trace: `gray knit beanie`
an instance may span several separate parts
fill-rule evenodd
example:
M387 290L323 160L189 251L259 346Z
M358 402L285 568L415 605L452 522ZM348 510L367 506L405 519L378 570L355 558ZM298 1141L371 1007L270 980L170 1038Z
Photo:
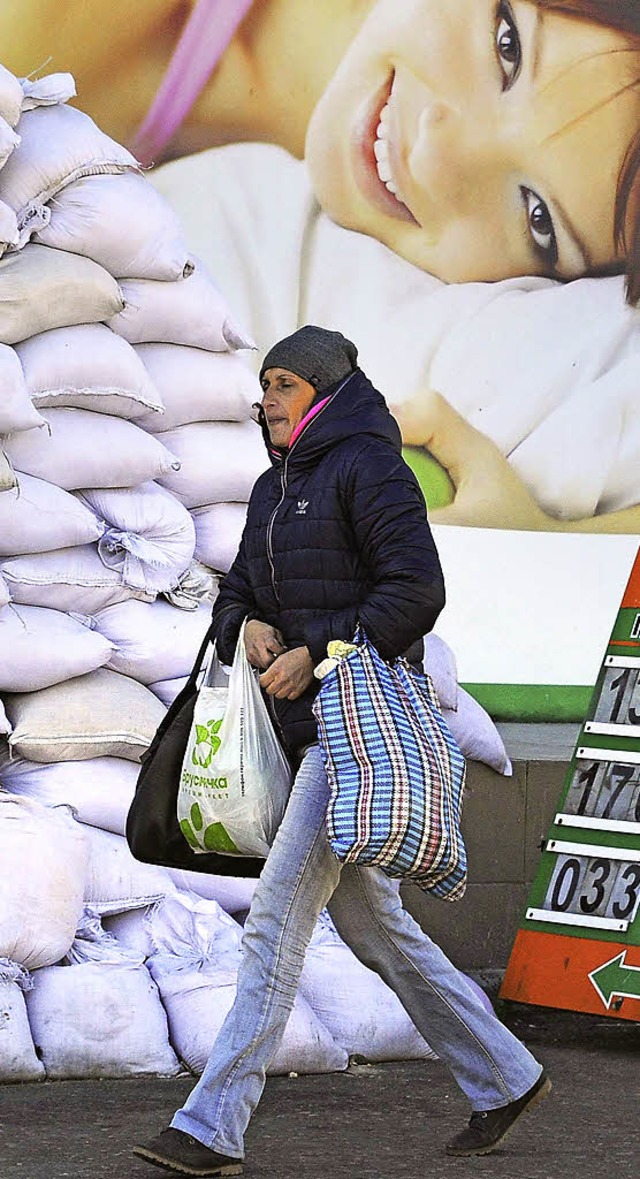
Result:
M294 373L311 384L320 392L347 376L357 368L357 347L341 333L312 325L307 325L274 345L266 355L260 370L260 380L267 369L278 367Z

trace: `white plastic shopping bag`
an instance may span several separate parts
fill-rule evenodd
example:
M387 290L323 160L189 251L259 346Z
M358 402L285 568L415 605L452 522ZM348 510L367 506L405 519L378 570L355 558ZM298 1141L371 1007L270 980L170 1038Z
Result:
M249 664L245 651L243 623L230 673L226 676L213 649L195 705L192 727L183 763L177 800L177 816L183 834L195 852L215 852L236 855L266 856L284 813L291 784L291 771L275 733L258 681L257 673Z

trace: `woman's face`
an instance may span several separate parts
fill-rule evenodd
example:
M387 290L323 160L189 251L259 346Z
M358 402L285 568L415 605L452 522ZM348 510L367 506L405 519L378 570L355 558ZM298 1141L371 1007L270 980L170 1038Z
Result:
M271 442L277 447L288 447L292 433L311 407L317 391L313 385L290 371L275 367L266 370L261 379L263 393L262 404L265 414Z
M639 73L639 57L620 33L539 8L526 0L379 0L357 35L313 114L307 137L306 153L318 199L328 215L344 226L371 235L408 260L448 282L498 279L525 274L542 274L569 279L617 261L613 227L616 190L625 154L640 122L640 91L630 87Z

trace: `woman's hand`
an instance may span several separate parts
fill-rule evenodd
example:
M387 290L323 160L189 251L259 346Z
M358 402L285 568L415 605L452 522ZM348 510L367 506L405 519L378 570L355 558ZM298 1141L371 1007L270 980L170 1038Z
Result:
M308 688L313 679L314 664L307 646L292 649L280 655L260 677L260 684L267 693L281 699L295 700Z
M270 667L276 658L287 650L280 632L268 624L255 620L250 620L246 623L244 635L245 648L248 660L253 667L263 670Z
M448 507L430 510L430 522L492 528L552 531L571 530L571 522L558 520L545 513L493 442L473 427L441 396L433 391L427 391L424 395L391 409L401 428L404 444L426 447L447 471L454 485L456 497Z

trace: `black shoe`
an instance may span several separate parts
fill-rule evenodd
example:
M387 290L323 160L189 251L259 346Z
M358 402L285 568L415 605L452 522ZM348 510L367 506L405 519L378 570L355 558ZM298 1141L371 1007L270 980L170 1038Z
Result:
M160 1135L145 1145L138 1145L133 1148L133 1153L154 1165L181 1175L200 1177L227 1176L242 1174L243 1168L242 1160L218 1154L190 1135L175 1128L169 1128L162 1131Z
M536 1107L551 1091L553 1085L544 1071L534 1085L520 1098L500 1108L472 1114L467 1128L448 1143L446 1149L447 1154L458 1156L485 1155L500 1146L522 1114Z

